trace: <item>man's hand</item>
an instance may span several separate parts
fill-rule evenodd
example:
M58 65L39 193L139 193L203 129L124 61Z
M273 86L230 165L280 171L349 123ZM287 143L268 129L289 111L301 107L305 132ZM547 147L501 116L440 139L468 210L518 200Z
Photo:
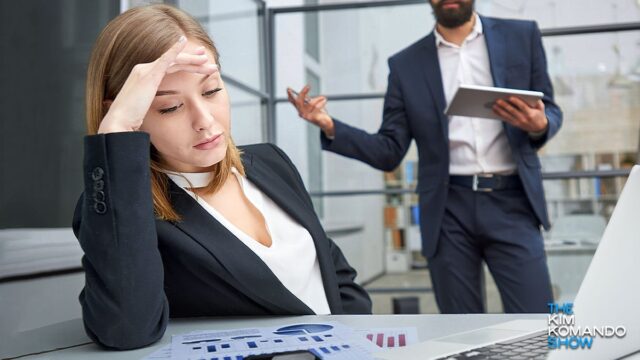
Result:
M332 119L328 114L325 108L327 102L327 98L323 96L320 96L309 99L307 95L310 89L309 86L305 86L297 96L290 88L287 89L288 99L291 104L294 105L300 117L321 128L322 131L329 137L334 137L334 124Z
M538 100L534 107L529 106L527 103L518 97L514 96L510 96L507 100L499 99L493 106L493 111L508 123L530 133L539 133L545 131L548 126L548 120L546 117L544 103L540 100Z

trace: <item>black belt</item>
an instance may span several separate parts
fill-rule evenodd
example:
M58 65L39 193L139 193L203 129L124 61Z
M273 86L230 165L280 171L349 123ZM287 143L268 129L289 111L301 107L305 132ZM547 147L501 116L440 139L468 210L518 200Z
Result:
M518 189L522 189L522 184L518 175L508 175L486 174L479 174L475 175L470 175L466 176L458 175L450 175L450 184L456 185L472 189L473 191L490 192L495 190Z

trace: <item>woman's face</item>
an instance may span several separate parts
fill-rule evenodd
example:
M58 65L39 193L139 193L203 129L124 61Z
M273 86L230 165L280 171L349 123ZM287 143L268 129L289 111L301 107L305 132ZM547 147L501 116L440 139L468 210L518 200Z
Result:
M230 112L229 99L219 72L209 75L181 71L165 75L140 129L150 134L151 143L159 152L164 166L169 170L181 172L204 172L224 158L227 150L230 128ZM201 45L189 40L183 52L192 53ZM215 62L213 54L207 48L206 52L211 63Z

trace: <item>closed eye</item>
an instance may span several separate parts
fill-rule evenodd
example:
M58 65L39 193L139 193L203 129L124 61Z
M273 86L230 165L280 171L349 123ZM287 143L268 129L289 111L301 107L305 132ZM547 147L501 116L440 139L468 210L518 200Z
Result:
M169 108L159 109L159 113L161 114L165 114L170 113L175 111L184 105L182 104L175 106Z
M222 90L222 88L215 88L215 89L207 91L202 94L203 96L208 97L212 96L216 93Z

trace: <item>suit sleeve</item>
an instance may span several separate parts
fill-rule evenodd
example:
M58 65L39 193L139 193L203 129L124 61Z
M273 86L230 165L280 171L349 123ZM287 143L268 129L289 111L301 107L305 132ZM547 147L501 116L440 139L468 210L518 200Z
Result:
M371 301L367 292L359 285L354 281L357 275L357 271L349 265L340 248L335 244L333 240L327 237L329 247L331 256L336 272L337 281L344 313L349 314L371 314ZM288 156L279 148L273 144L269 144L275 151L287 164L293 177L294 177L299 188L297 192L305 194L304 199L308 206L313 207L311 199L305 187L302 179L297 169Z
M531 90L544 92L543 100L545 107L545 113L548 120L548 128L546 133L540 137L531 140L532 146L536 149L542 148L559 130L562 124L563 116L559 106L555 103L552 84L548 74L546 58L542 42L542 38L537 23L533 22L532 37L532 63Z
M86 136L84 143L84 192L79 201L74 215L73 229L85 254L82 261L86 276L85 286L80 295L84 324L88 335L96 342L109 348L122 349L131 349L151 344L162 337L168 322L169 308L163 288L164 279L162 262L157 244L157 238L150 185L149 148L149 135L141 132Z
M392 171L400 164L410 145L412 137L405 110L404 102L399 80L390 59L389 63L390 71L387 90L385 96L383 114L383 121L377 133L371 134L357 128L348 125L334 118L335 135L333 139L328 138L321 132L321 140L322 148L338 154L364 162L377 169L385 171Z

